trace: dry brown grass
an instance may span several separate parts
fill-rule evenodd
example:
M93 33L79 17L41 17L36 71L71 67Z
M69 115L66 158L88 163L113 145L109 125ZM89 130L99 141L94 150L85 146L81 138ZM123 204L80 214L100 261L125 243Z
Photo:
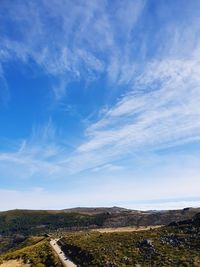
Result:
M109 228L102 228L91 230L92 231L97 231L101 233L105 233L120 232L135 232L148 230L153 229L159 228L162 226L160 225L156 225L158 226L153 226L141 227L143 226L139 227L131 227L133 226L125 227Z

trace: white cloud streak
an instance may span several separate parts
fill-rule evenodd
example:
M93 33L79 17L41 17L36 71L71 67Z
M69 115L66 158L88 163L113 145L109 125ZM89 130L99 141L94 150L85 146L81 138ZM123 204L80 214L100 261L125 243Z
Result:
M200 109L199 105L200 101L200 62L195 59L193 60L168 60L159 62L157 61L148 64L144 72L139 76L135 78L135 82L132 90L118 102L115 106L110 108L104 113L104 117L92 125L87 129L87 133L89 140L78 148L78 151L83 152L93 151L110 146L119 148L119 153L125 151L148 146L156 148L167 147L177 143L183 143L194 140L199 140L200 136ZM142 91L143 88L151 88L150 93L139 93L135 94L135 87Z
M199 106L200 100L200 81L199 62L196 60L182 61L184 60L169 60L162 62L153 62L148 64L143 74L135 78L135 87L140 88L156 87L156 89L148 93L135 94L134 89L118 101L115 106L104 112L101 119L95 123L90 125L86 130L86 141L69 154L64 147L56 143L57 134L50 121L42 130L38 129L31 139L21 147L17 153L7 153L1 155L1 160L5 159L20 160L25 164L32 165L39 169L61 170L66 169L68 174L73 174L105 165L128 156L133 157L134 154L150 151L154 151L188 143L199 141L200 137L200 110Z
M8 56L2 58L2 62L6 62L15 58L25 63L31 59L47 73L58 79L62 84L62 89L53 87L57 101L65 94L66 84L72 80L82 79L88 81L95 79L100 75L112 69L113 59L120 58L124 48L119 46L117 39L119 27L126 43L130 38L130 34L136 23L138 18L141 13L144 6L145 1L128 1L121 3L116 3L115 10L116 15L113 17L107 8L110 2L104 1L81 1L76 2L68 0L60 1L51 1L51 3L45 0L39 3L29 1L25 3L7 1L1 4L1 21L5 23L9 18L9 22L15 29L16 35L8 38L5 34L0 32L0 53ZM108 74L112 79L113 74L109 71Z
M17 35L10 39L1 33L0 40L0 76L5 83L3 68L5 63L18 59L26 64L31 59L48 74L58 78L56 85L52 86L57 101L66 94L66 86L69 81L84 79L86 81L97 79L101 75L117 88L121 86L126 88L126 94L122 95L113 105L99 112L99 118L87 127L83 141L71 152L67 151L64 138L62 145L51 120L43 127L34 129L31 137L21 141L18 150L10 152L0 152L0 169L2 177L56 177L63 178L86 171L96 173L103 171L107 173L119 171L124 167L114 162L129 157L134 161L137 156L145 153L196 142L200 140L200 45L198 33L199 18L193 17L185 23L163 25L162 33L156 33L153 41L157 40L158 44L152 46L145 34L136 41L133 33L137 25L141 26L139 19L145 8L145 1L135 1L117 2L114 17L108 10L108 1L77 1L62 1L41 1L40 7L34 2L28 2L22 5L18 0L10 6L11 1L5 1L1 3L3 11L16 28ZM172 198L177 194L183 196L186 192L189 196L199 194L198 185L199 177L196 173L191 175L194 185L188 190L189 179L184 178L175 182L171 181L167 186L183 183L182 189L173 191ZM153 198L154 190L149 194L141 186L137 190L143 192L147 199ZM129 197L121 195L121 200L130 200L133 196L130 190ZM116 191L118 196L123 184ZM112 188L108 186L107 196ZM147 57L148 52L152 52L152 56ZM5 19L5 15L1 15L0 19ZM182 161L187 163L187 157ZM192 169L192 163L187 169ZM170 173L174 179L175 174ZM163 195L163 190L158 188ZM151 45L151 51L147 49ZM128 186L124 186L125 192ZM168 166L173 169L172 164ZM137 53L133 53L134 48ZM195 166L195 171L199 169Z

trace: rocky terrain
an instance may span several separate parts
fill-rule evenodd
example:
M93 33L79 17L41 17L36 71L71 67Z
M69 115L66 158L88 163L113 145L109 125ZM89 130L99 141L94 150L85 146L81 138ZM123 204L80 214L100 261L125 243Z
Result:
M96 232L68 233L60 240L60 244L65 252L72 258L75 263L79 264L83 267L129 267L133 266L137 267L168 266L174 267L183 266L200 267L200 212L191 219L172 223L168 226L164 226L160 228L137 232L100 233Z
M57 211L47 211L15 210L0 213L0 263L5 265L22 262L28 266L46 267L53 266L60 266L59 259L50 246L50 242L51 238L59 238L59 244L66 253L72 259L74 263L79 264L83 267L126 267L133 266L137 267L164 266L187 266L196 267L200 266L200 208L186 208L181 210L157 211L137 211L114 207L112 208L79 208Z
M180 210L154 211L139 211L115 207L110 208L80 208L60 210L41 211L33 210L11 210L13 211L0 212L0 236L26 235L33 235L60 229L67 230L76 230L92 228L106 227L143 226L166 225L174 221L178 221L190 219L197 213L200 212L200 208L187 208Z

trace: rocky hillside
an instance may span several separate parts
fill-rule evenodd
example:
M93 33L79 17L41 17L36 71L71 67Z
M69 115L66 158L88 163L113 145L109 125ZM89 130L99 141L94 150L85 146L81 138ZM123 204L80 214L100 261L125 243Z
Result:
M62 210L50 211L19 210L15 210L4 212L0 212L0 235L7 236L17 234L32 235L56 230L59 229L71 229L75 230L84 228L109 227L138 226L168 225L170 223L176 221L181 221L191 219L196 213L200 212L200 208L187 208L180 210L156 211L139 211L115 207L110 208L79 208Z
M114 207L81 207L74 208L70 209L66 209L62 210L63 212L68 213L76 213L90 215L95 215L105 213L113 214L126 213L133 212L133 210L128 209L114 206Z
M121 231L112 233L101 233L97 231L78 231L64 232L59 242L63 250L74 262L83 267L132 267L175 266L187 266L196 267L200 266L200 213L197 213L189 219L178 221L172 221L169 225L144 231L139 231L125 232ZM50 239L48 236L38 236L26 237L20 234L10 237L1 237L0 244L0 266L6 266L12 262L16 263L20 263L20 266L34 266L47 267L52 266L61 267L57 256L52 250L49 243ZM182 210L182 213L186 213L190 210ZM34 215L39 215L35 210Z
M170 266L174 267L179 266L187 266L196 267L200 266L200 212L191 219L178 222L174 222L168 226L164 226L160 228L137 232L100 233L98 232L82 232L66 233L64 237L60 240L60 244L67 255L69 255L76 264L79 264L83 267L129 267L133 266L137 267Z

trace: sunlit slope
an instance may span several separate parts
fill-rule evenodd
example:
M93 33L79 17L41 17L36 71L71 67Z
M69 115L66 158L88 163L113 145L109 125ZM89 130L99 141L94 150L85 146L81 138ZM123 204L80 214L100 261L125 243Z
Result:
M66 233L64 237L59 241L63 249L72 259L75 263L79 264L83 267L127 267L138 266L142 267L163 266L187 266L200 267L200 214L193 219L178 223L178 222L172 224L176 226L166 226L161 228L153 229L146 231L135 232L101 233L97 232L77 233Z
M181 210L161 211L140 211L130 210L114 207L112 208L81 208L66 210L47 211L27 210L15 210L4 212L0 212L0 234L6 236L16 234L32 235L56 230L57 229L73 229L103 227L112 227L137 226L166 225L173 221L178 221L192 218L196 213L200 212L200 208L189 208Z

